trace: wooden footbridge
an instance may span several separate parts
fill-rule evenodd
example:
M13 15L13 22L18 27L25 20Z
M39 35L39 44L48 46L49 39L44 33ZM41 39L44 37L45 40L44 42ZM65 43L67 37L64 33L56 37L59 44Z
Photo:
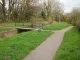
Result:
M26 32L34 30L34 28L16 28L18 32L19 33Z

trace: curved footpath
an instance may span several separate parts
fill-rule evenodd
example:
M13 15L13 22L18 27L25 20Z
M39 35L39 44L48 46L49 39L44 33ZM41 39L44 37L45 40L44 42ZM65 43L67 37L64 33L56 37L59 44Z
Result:
M54 55L56 54L56 52L58 49L63 39L64 35L65 32L72 28L72 26L69 27L62 30L56 31L54 31L54 34L53 34L46 40L38 47L34 50L26 57L25 56L24 60L52 60Z

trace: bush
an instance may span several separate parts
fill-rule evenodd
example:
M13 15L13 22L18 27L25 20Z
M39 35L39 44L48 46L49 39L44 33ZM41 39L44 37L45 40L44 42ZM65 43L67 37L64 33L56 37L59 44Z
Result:
M42 11L41 13L41 17L44 19L46 19L46 15L45 11Z
M80 20L76 22L76 25L80 32Z

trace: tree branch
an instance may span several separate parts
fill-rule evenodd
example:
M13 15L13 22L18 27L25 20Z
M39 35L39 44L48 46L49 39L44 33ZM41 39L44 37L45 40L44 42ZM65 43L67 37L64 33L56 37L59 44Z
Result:
M1 3L0 1L0 5L4 5Z

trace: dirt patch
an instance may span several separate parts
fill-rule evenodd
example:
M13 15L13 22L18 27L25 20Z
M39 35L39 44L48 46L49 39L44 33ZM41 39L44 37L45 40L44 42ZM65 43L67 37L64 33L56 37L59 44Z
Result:
M12 31L8 31L2 32L0 34L0 38L4 38L16 35L17 34L17 30L10 30Z
M12 60L9 58L3 58L3 60Z

